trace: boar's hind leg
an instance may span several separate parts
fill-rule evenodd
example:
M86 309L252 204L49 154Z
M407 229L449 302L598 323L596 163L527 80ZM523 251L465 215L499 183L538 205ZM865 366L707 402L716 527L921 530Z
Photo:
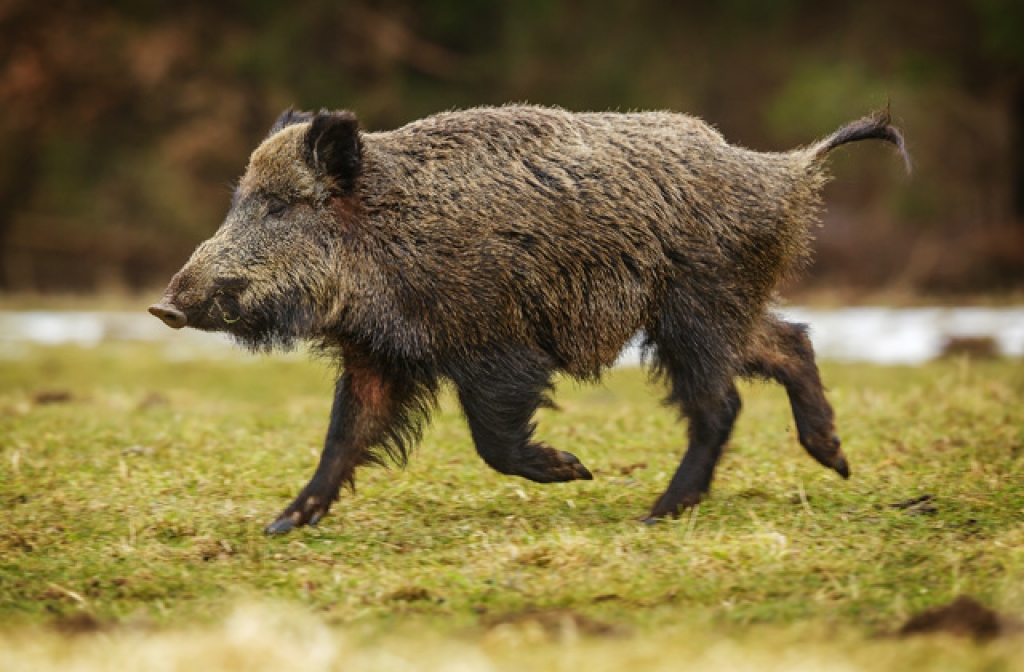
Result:
M550 370L539 362L495 359L485 366L453 377L477 452L487 464L500 473L519 476L541 483L592 479L591 472L573 455L530 440L536 425L531 420L538 407L548 403L546 393L550 387Z
M850 475L849 465L841 449L840 441L835 432L833 410L826 398L814 357L813 348L807 335L805 326L770 318L761 327L745 363L745 375L773 379L784 386L789 397L800 443L815 460L846 478Z
M707 397L696 400L692 399L680 402L684 414L688 419L688 447L683 459L664 494L655 503L645 522L653 522L662 517L676 515L683 509L696 505L709 490L714 470L741 408L741 400L734 385L730 383L724 395Z
M662 517L678 515L683 509L696 505L709 490L715 468L741 409L741 401L733 381L730 347L724 335L741 330L741 325L727 321L734 311L720 309L714 304L715 294L709 295L709 305L694 305L693 298L707 293L703 278L697 277L694 286L681 286L662 310L657 321L646 328L646 346L653 349L654 375L668 383L669 391L665 404L675 406L688 421L688 445L682 460L667 489L655 503L645 522L653 522ZM717 317L714 321L708 319L709 314Z
M328 511L343 485L354 486L355 469L362 464L383 462L382 450L400 462L404 460L408 444L418 436L418 419L422 414L424 404L415 402L429 392L428 387L418 386L401 379L390 379L372 368L346 361L346 369L336 385L330 421L323 451L315 474L293 502L264 531L269 534L284 533L303 525L315 525Z

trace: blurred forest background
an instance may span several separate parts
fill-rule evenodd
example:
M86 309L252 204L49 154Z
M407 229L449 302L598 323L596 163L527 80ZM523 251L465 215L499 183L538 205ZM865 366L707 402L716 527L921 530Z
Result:
M817 261L795 291L836 288L851 294L895 289L927 297L1024 291L1024 3L1020 0L842 0L597 1L567 0L379 0L276 2L268 0L124 0L99 3L0 0L0 290L8 292L87 292L161 289L198 242L215 231L229 204L231 182L241 174L249 154L284 107L352 109L368 130L388 129L434 112L456 107L524 101L583 110L667 108L697 114L717 126L731 142L762 150L783 150L812 140L888 101L907 136L916 171L908 178L892 148L867 143L835 153L825 226L817 232Z

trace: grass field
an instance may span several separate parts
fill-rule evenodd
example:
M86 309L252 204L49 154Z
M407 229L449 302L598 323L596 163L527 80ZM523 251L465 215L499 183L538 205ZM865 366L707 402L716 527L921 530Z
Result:
M913 369L823 364L854 478L846 482L816 465L797 445L784 392L768 384L743 386L744 409L708 501L677 520L649 527L636 522L663 489L678 462L686 433L640 370L616 370L598 387L561 381L556 398L561 411L541 411L539 437L576 454L596 475L595 481L543 486L493 473L479 460L450 394L406 470L366 469L319 527L268 539L260 530L303 486L315 466L329 409L333 372L302 357L169 362L150 346L113 344L94 349L32 349L24 359L0 362L0 655L1 669L460 669L1024 669L1024 637L1010 636L985 644L943 635L904 640L887 637L913 614L966 593L1006 615L1024 616L1024 362L953 359Z

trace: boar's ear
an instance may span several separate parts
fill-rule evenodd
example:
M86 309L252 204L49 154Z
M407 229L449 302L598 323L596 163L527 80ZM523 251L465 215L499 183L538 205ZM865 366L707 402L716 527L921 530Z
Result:
M313 119L313 114L292 108L288 108L280 115L271 128L268 137L273 135L285 128L292 125L308 122Z
M348 112L331 112L321 111L313 117L306 139L307 161L316 172L327 176L331 179L339 192L347 192L352 189L361 166L362 150L357 120L354 115Z

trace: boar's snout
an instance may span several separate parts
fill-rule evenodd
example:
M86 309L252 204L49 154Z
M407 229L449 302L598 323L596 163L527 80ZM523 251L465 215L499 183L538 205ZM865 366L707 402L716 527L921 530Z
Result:
M167 303L158 303L149 307L148 311L153 315L157 317L170 327L177 329L181 329L187 325L187 318L184 312Z

